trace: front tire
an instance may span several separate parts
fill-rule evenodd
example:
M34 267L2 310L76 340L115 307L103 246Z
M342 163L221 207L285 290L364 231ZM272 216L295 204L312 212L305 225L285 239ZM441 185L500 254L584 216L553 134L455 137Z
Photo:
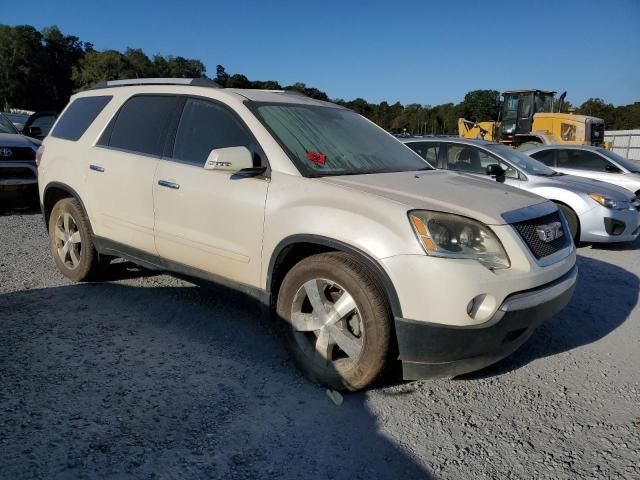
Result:
M56 203L52 210L49 220L49 245L56 264L61 273L72 281L78 282L86 280L100 272L103 266L98 254L93 245L89 223L78 201L73 198L64 198Z
M371 384L384 370L387 364L391 345L391 317L385 294L375 276L365 265L352 256L341 252L331 252L311 256L296 264L286 275L279 291L276 312L283 322L284 335L288 348L299 368L312 380L336 390L359 390Z
M567 221L571 235L576 246L579 242L579 237L580 229L579 220L575 212L571 208L566 205L560 203L556 203L557 207L561 210Z

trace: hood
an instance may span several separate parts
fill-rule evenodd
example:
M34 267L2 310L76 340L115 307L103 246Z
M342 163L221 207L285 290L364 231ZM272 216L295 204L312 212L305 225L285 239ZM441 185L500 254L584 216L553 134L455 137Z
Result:
M350 188L382 197L406 205L408 209L424 209L452 213L475 219L487 224L500 225L506 223L501 215L507 212L546 202L547 200L534 194L512 187L498 183L494 180L480 178L462 173L437 170L388 173L322 177L318 180L331 184Z
M14 148L22 147L26 147L31 148L35 150L40 146L41 142L38 140L27 137L23 135L17 134L0 133L0 147L16 147Z
M535 186L545 185L568 189L573 192L589 194L594 193L599 193L617 200L629 200L633 195L630 191L625 188L602 181L594 179L570 175L560 175L551 177L536 177L537 181Z

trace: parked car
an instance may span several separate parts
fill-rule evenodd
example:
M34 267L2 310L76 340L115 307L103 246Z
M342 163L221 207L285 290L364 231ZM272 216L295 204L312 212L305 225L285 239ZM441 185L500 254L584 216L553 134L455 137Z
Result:
M567 227L555 204L528 192L470 177L434 170L409 148L363 117L343 107L284 91L223 89L213 82L183 79L112 81L73 96L40 150L39 187L52 255L59 270L74 282L89 279L115 255L148 267L208 279L259 299L272 308L296 363L310 378L334 389L360 390L376 379L390 362L400 359L405 379L453 376L481 368L510 354L529 338L536 326L561 310L570 300L576 281L575 250Z
M535 193L551 200L558 205L568 222L571 234L576 241L591 242L618 242L635 240L640 233L640 199L626 189L600 181L564 174L556 171L519 151L497 143L480 140L463 139L456 137L445 139L425 137L404 139L405 143L433 165L439 168L485 177L489 174L500 177L506 184Z
M5 117L7 119L11 121L16 129L21 132L25 124L29 117L29 114L14 113L6 112L1 112Z
M41 112L36 112L29 116L23 127L22 132L24 135L41 140L47 136L56 120L59 113L52 111L39 111Z
M40 145L40 141L26 137L20 134L13 124L4 115L0 113L0 191L22 190L27 189L34 189L33 194L37 197L35 189L37 182L36 152Z
M25 114L7 113L3 113L4 116L11 121L18 132L24 135L41 140L48 134L56 119L57 119L58 113L53 111L39 111L29 115Z
M629 160L612 151L602 148L585 146L546 145L523 151L529 156L560 172L605 181L623 187L640 196L640 162Z

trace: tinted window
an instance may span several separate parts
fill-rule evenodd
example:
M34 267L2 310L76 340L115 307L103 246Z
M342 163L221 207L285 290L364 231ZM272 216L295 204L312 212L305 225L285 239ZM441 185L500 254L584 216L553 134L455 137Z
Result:
M164 149L168 124L176 108L177 98L170 96L144 96L133 97L125 103L100 140L99 144L146 155L161 156Z
M176 135L173 158L189 163L200 165L204 164L211 150L221 148L244 146L253 151L255 147L253 140L246 130L234 116L227 109L211 102L195 99L187 99Z
M486 174L487 165L494 164L499 164L506 172L507 177L515 178L519 177L517 171L511 166L485 151L471 146L450 144L447 149L447 161L449 170L453 170L472 173Z
M440 148L440 143L415 142L411 142L406 144L417 153L431 165L434 167L437 167L438 161L438 156Z
M95 96L91 97L84 97L75 99L68 107L52 132L52 136L58 138L76 141L82 136L91 124L112 98L112 96Z
M590 151L574 150L560 150L557 152L558 158L558 162L557 167L594 171L605 172L607 167L610 163L602 157Z
M544 150L531 154L530 156L535 159L550 167L554 167L554 150Z

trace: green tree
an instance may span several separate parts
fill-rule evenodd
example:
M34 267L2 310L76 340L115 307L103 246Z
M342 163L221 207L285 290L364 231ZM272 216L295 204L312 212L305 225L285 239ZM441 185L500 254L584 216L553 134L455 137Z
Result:
M475 90L467 93L458 107L461 116L469 120L478 122L481 121L496 120L500 109L500 93L496 90Z

